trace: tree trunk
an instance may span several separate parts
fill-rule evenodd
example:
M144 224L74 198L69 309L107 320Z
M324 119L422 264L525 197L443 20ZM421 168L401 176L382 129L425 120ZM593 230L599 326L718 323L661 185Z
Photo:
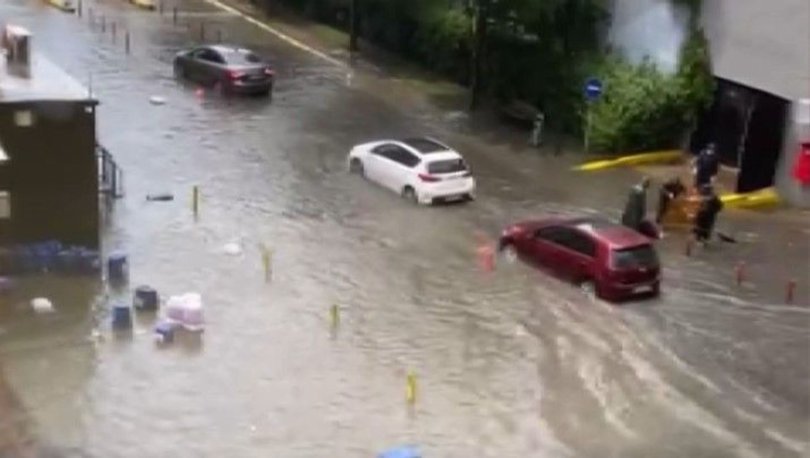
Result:
M471 91L470 98L470 110L474 110L478 107L480 100L482 85L482 75L486 42L488 18L488 6L489 0L478 0L475 10L473 37L473 47L471 67L471 83L470 87Z
M358 27L358 15L359 13L357 5L358 0L350 0L350 33L349 48L350 52L355 53L358 49L358 36L359 32Z

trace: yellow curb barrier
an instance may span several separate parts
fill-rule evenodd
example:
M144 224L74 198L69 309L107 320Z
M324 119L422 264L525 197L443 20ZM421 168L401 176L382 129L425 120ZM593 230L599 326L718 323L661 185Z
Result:
M157 7L157 0L129 0L130 3L138 7L150 10L155 10Z
M576 166L573 170L580 171L597 171L612 168L656 164L666 164L677 163L683 159L683 153L679 150L669 150L665 151L660 151L636 154L611 159L592 161Z
M775 188L767 188L749 193L730 193L721 195L720 198L726 207L731 208L754 209L774 208L781 204L781 200Z
M75 12L76 8L75 0L47 0L47 3L65 12Z

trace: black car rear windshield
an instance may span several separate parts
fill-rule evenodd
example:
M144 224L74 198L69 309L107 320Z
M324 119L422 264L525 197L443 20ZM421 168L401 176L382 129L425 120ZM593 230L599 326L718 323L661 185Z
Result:
M446 174L466 171L467 169L465 162L461 159L451 159L449 160L444 160L429 162L427 165L427 169L430 174Z
M262 63L262 59L255 54L247 50L230 50L223 52L223 56L228 64L237 65L249 65Z
M614 250L612 254L612 267L620 269L630 269L643 267L652 268L659 266L659 262L655 249L650 245L644 245L625 249Z

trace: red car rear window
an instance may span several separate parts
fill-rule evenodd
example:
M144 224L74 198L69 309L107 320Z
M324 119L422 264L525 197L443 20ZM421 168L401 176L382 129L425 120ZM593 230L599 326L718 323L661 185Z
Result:
M659 263L658 257L656 252L652 245L642 245L635 247L617 250L613 250L611 254L611 267L619 269L631 269L644 267L647 268L653 268L658 267Z

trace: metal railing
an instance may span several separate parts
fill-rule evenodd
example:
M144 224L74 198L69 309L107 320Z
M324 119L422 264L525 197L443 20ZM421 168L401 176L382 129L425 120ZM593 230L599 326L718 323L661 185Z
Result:
M101 193L114 198L120 198L124 196L123 187L123 171L118 165L109 151L101 145L97 145L96 150L96 155L98 160L99 178L99 188Z

